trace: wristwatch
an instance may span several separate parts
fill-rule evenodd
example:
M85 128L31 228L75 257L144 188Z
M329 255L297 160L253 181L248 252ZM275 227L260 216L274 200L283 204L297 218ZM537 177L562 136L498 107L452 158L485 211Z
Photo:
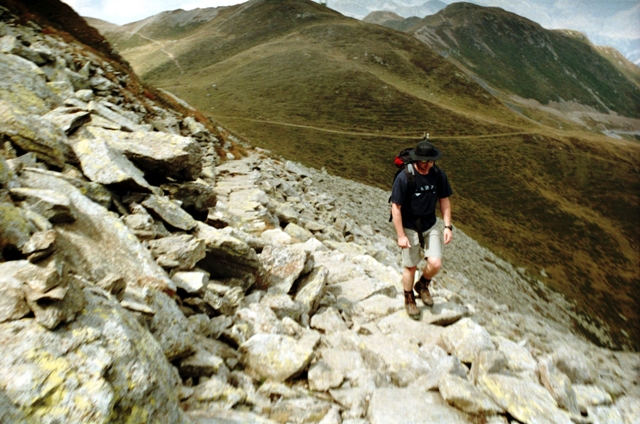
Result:
M453 228L453 225L445 225L444 228L446 229L450 229L452 232Z

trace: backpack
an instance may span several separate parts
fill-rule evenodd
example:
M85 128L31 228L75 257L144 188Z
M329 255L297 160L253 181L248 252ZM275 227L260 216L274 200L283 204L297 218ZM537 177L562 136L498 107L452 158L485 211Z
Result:
M415 191L415 170L412 165L412 161L410 155L414 148L406 148L401 150L398 154L394 159L394 164L398 169L394 176L392 186L399 174L404 170L407 176L407 192L411 193ZM392 222L392 217L390 214L389 222ZM388 202L391 203L391 197L390 195Z

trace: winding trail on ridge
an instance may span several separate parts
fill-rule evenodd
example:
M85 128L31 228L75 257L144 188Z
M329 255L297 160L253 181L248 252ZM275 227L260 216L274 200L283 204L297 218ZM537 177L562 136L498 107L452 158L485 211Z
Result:
M322 132L347 135L379 137L384 138L407 139L415 140L423 135L409 135L387 134L375 132L365 132L349 131L330 129L306 125L294 124L283 122L260 119L247 118L236 116L216 115L211 118L224 118L254 122L270 124L291 127L308 129ZM512 136L518 135L535 134L532 132L528 132L522 131L520 132L515 132L494 134L476 135L436 136L439 139L463 139L486 138Z
M165 45L162 43L156 40L146 36L138 33L139 32L127 32L132 36L136 35L142 38L160 46L161 47L160 51L169 57L179 70L181 74L185 74L183 69L173 54L165 50Z

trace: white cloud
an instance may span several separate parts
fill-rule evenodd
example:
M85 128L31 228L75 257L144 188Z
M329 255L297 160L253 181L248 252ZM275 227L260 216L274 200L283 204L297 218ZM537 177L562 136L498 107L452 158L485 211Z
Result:
M189 2L177 0L62 0L70 6L79 14L83 16L96 18L120 25L140 20L164 11L179 9L190 10L196 8L201 8L225 6L241 3L243 0L193 0Z

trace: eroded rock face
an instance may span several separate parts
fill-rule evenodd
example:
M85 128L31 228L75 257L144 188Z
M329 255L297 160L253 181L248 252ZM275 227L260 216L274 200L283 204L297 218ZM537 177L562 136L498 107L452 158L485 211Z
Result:
M455 242L445 248L445 266L431 284L435 305L423 308L421 321L410 320L404 312L397 245L388 220L388 193L269 156L268 152L246 146L246 156L221 163L217 154L237 141L225 131L155 103L129 89L132 77L113 64L33 25L21 26L4 9L0 13L0 48L0 111L7 119L0 126L4 141L0 152L0 422L223 422L355 424L392 423L505 423L513 417L520 422L636 422L640 419L637 383L638 355L599 349L573 334L568 303L554 294L541 299L531 290L532 281L457 230Z
M112 299L108 299L90 289L85 289L83 295L88 303L74 321L54 332L49 331L30 319L26 319L0 324L0 379L4 395L25 416L37 421L61 420L65 422L110 422L114 416L145 416L152 420L167 420L178 423L188 422L173 405L177 404L176 387L179 383L157 342L130 314L126 312Z

